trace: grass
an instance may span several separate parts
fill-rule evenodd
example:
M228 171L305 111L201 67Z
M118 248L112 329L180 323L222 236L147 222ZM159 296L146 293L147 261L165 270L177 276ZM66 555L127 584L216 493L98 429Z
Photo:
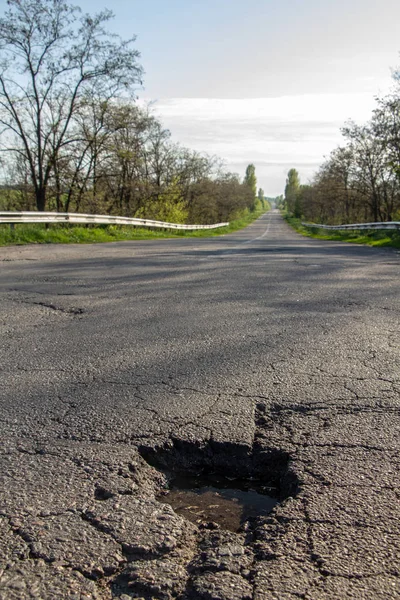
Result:
M109 225L89 226L62 224L47 225L37 224L16 224L13 230L7 225L0 225L0 246L35 244L45 244L94 243L171 238L194 237L211 237L231 233L247 226L267 211L265 209L247 214L238 219L234 220L227 226L213 230L183 231L177 231L143 228L128 226Z
M296 230L299 234L317 239L346 242L381 247L389 247L400 248L400 230L373 230L369 231L361 230L337 230L331 231L322 229L317 227L306 227L302 225L301 220L286 214L284 217L288 224Z

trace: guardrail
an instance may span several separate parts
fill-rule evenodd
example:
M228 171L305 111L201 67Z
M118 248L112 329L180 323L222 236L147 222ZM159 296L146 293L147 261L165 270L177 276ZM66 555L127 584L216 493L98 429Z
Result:
M336 226L319 224L309 223L302 223L303 226L308 227L335 230L384 230L389 229L396 230L396 229L400 230L400 221L396 222L384 222L370 223L354 224L340 225Z
M221 227L228 226L230 223L220 223L209 225L194 225L178 224L146 219L130 218L117 216L74 213L36 212L27 212L0 212L0 223L14 225L18 223L60 223L83 224L105 224L128 225L139 227L144 227L183 230L198 230L215 229Z

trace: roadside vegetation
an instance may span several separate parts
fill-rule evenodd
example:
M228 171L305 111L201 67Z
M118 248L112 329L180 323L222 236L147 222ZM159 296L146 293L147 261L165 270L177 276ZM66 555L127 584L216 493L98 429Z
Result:
M137 103L134 90L142 84L143 71L134 38L125 41L107 30L113 14L107 9L95 15L85 14L67 0L9 0L0 23L0 211L43 211L74 212L144 218L177 223L207 224L233 222L228 232L253 219L269 206L262 189L258 190L254 164L249 164L243 177L225 170L221 160L181 146L173 141L171 134L154 115L150 108ZM21 225L12 230L1 228L0 243L102 241L183 235L179 233L152 232L128 228L38 227Z
M302 220L286 213L284 217L287 223L295 229L299 233L305 236L317 239L347 242L358 244L364 244L372 246L389 247L400 248L400 230L392 230L382 231L378 230L372 231L358 230L335 230L331 231L315 226L306 226L302 224Z
M369 122L361 125L350 120L342 130L344 141L343 145L335 149L321 166L312 180L307 184L301 184L298 172L295 168L290 169L287 176L284 196L279 197L276 204L286 215L286 221L302 234L321 239L335 240L374 245L399 247L400 232L395 230L381 231L348 231L344 230L327 231L317 227L304 227L301 222L331 225L340 225L356 223L400 221L400 68L393 73L393 88L390 94L376 100L376 107Z

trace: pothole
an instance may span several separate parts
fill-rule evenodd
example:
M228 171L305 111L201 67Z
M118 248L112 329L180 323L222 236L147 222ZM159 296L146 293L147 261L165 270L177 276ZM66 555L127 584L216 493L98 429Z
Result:
M233 444L215 444L209 443L202 446L192 443L175 440L170 446L156 449L143 447L139 450L145 460L164 474L168 482L168 489L161 490L157 498L159 502L170 504L177 513L201 527L226 529L237 533L248 521L268 515L278 503L296 494L298 480L290 468L290 458L287 453L278 449L253 449Z
M278 502L276 488L266 488L255 481L233 479L215 475L192 477L178 476L170 482L169 491L162 492L157 498L160 502L170 504L176 513L180 515L199 526L215 527L217 526L235 532L239 531L246 521L252 518L269 514ZM270 493L274 493L275 497L265 493L267 489Z

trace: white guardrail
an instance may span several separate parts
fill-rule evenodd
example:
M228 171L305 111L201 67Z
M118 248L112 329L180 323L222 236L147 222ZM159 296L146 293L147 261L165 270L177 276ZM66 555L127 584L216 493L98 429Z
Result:
M336 226L319 224L309 223L302 223L302 225L306 227L327 229L332 230L384 230L389 229L396 230L396 229L400 230L400 221L395 222L384 222L368 223L354 224L338 225Z
M118 216L71 213L39 212L0 212L0 223L14 225L18 223L60 223L83 224L105 224L128 225L139 227L144 227L183 230L198 230L215 229L221 227L228 226L230 223L220 223L209 225L194 225L178 224L146 219L122 217Z

